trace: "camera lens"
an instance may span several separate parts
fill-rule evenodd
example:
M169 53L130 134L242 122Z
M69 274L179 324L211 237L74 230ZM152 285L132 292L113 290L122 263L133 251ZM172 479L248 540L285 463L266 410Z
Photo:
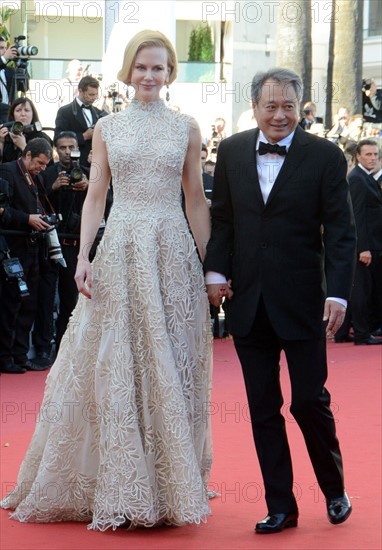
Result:
M23 132L24 126L21 122L17 121L15 121L12 125L11 129L11 133L18 135L21 135Z

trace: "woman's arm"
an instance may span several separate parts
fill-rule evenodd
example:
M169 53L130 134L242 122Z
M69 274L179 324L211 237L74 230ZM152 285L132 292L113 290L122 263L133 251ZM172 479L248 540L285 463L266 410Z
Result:
M101 136L101 120L95 125L92 147L93 155L89 179L89 185L86 198L83 206L81 218L80 250L75 278L79 292L91 299L91 295L88 289L91 289L91 272L89 258L89 253L104 215L106 196L110 181L111 175L108 159L106 145Z
M201 171L201 143L202 143L200 130L196 122L192 121L190 125L189 142L188 148L183 169L183 176L182 181L186 207L186 213L199 253L201 259L204 259L206 248L210 235L210 216L208 204L204 194Z

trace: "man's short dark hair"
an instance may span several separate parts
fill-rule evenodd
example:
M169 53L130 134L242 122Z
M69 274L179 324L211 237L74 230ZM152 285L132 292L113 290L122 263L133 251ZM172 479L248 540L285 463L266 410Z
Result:
M361 152L362 147L365 146L369 145L370 146L376 146L378 149L378 144L375 140L369 139L363 139L358 142L356 149L356 154L360 154Z
M79 90L81 90L86 91L88 87L96 88L98 89L100 85L99 81L95 78L91 76L85 76L79 81L78 86Z
M44 138L34 138L29 141L26 146L22 153L22 157L25 158L27 153L30 151L31 153L31 157L34 158L42 154L46 155L50 160L52 157L52 148L48 141Z
M203 143L202 142L201 151L206 151L204 152L208 153L207 146Z
M75 139L75 140L78 146L78 141L76 133L72 131L64 130L66 131L62 131L57 134L54 139L54 146L57 147L57 144L60 139L66 139L64 138L71 139Z

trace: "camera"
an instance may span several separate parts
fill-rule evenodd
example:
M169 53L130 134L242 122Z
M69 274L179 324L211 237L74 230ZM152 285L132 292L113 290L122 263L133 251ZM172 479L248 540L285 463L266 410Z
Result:
M38 121L37 121L33 124L27 125L23 125L21 122L17 121L11 121L3 124L2 126L10 129L9 131L14 134L17 135L26 134L42 130L42 126L40 122Z
M75 184L81 182L83 178L84 174L81 168L80 163L80 150L74 150L70 152L71 165L71 169L65 173L69 180L69 189Z
M313 114L312 110L308 109L304 109L306 110L303 110L303 112L305 115L309 115Z
M18 56L33 56L38 54L38 48L35 46L23 46L19 43L27 38L26 37L22 35L20 35L16 37L15 36L14 41L15 41L13 46L17 49Z
M6 281L11 282L15 282L18 286L19 294L20 298L24 298L29 296L29 292L28 287L26 282L23 278L24 274L23 268L18 258L9 258L3 260L2 264L6 279Z
M362 91L365 92L370 90L371 89L372 81L371 79L363 79L362 84Z
M44 233L47 240L48 255L49 259L59 264L63 267L67 267L66 261L63 256L56 228L54 226L58 225L62 219L62 215L53 213L45 216L44 215L43 220L54 227L46 230Z
M29 57L23 57L26 56L30 56L37 55L39 49L35 46L22 46L19 41L25 40L26 36L20 35L14 38L15 42L13 46L17 49L18 57L14 59L15 67L15 80L18 92L24 93L28 91L29 87L29 81L30 77L27 70L28 66L28 61Z

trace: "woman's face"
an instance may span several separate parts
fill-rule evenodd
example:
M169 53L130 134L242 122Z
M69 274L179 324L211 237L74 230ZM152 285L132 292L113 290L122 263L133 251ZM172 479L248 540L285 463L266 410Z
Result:
M17 105L15 109L14 110L14 117L15 121L21 122L24 126L32 123L33 113L31 106L29 102L25 102L27 103Z
M149 102L159 99L161 89L167 82L169 75L168 59L167 50L162 47L147 47L139 51L133 64L131 76L131 84L135 90L135 98L141 101Z

